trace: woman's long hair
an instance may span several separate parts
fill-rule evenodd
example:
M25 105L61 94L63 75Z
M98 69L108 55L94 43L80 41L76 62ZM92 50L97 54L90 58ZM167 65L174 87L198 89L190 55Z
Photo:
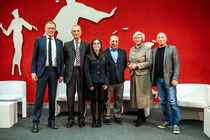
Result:
M93 40L91 44L90 51L90 53L86 56L88 56L90 60L97 60L95 55L96 55L93 48L93 43L96 39L97 40L100 42L101 47L99 51L99 56L100 60L105 60L104 54L103 51L102 43L100 39L96 38L94 39Z

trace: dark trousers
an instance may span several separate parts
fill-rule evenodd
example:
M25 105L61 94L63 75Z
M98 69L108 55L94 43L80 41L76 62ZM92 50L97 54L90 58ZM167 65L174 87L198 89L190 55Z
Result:
M73 70L72 76L70 81L68 85L67 83L67 95L68 111L68 120L71 121L69 120L74 120L74 105L76 89L77 89L78 97L78 108L79 116L78 120L81 122L84 121L85 117L85 112L84 114L85 106L85 102L82 87L83 89L82 84L83 80L82 80L80 67L74 67Z
M57 82L57 68L50 68L52 69L45 68L45 70L42 76L38 78L38 81L36 83L36 94L34 107L33 118L33 123L39 123L39 120L41 116L42 109L44 96L46 88L47 83L48 85L48 89L49 107L49 116L48 121L50 122L55 120L55 100L56 96Z
M96 119L96 101L98 101L98 121L101 121L102 114L104 110L104 98L103 100L104 94L104 89L103 91L102 86L105 84L94 84L94 91L92 91L91 100L91 110L93 121L97 120Z

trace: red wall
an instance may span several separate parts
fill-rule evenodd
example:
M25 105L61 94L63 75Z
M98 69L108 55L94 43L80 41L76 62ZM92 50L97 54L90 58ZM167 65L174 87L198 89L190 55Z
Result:
M97 24L84 19L80 19L78 24L81 25L83 33L82 39L89 42L94 38L97 37L101 39L105 48L109 47L109 36L116 30L118 30L117 35L120 39L119 47L125 49L129 54L129 49L133 46L132 37L135 31L142 31L146 36L146 42L156 38L157 33L161 31L166 33L168 37L168 44L175 45L177 46L179 52L181 65L180 78L180 83L197 83L210 84L209 48L210 40L210 7L209 9L210 1L208 0L129 0L131 1L124 0L78 0L77 1L101 11L109 13L114 7L118 7L116 13L110 18L104 19ZM13 17L11 13L14 9L19 9L19 15L31 24L37 27L39 31L34 30L30 31L25 28L24 27L22 32L24 41L22 48L22 60L21 62L22 76L18 75L17 66L15 69L15 76L11 75L12 60L14 53L13 39L12 34L7 38L0 29L0 40L1 44L0 49L0 80L23 80L27 82L27 98L28 102L34 102L35 92L35 84L31 79L30 68L34 42L36 38L43 35L45 22L49 20L53 20L56 15L62 6L66 5L66 0L60 0L60 3L55 3L55 0L0 0L0 20L3 24L3 27L7 29ZM126 79L129 79L128 70L125 71ZM122 27L128 27L129 31L123 31ZM44 101L48 101L46 96Z

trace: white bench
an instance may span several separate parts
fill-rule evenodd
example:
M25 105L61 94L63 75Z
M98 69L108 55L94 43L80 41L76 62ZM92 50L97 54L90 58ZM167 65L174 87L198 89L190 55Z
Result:
M26 93L26 82L24 81L0 81L0 102L8 101L12 101L21 102L22 104L22 118L26 118L27 116L27 110Z
M207 94L210 94L210 93L207 93L207 87L209 87L209 85L203 84L178 84L177 87L177 98L178 104L180 108L180 120L189 119L203 120L203 111L207 106Z
M61 101L67 101L66 92L66 84L62 82L63 83L58 83L57 89L56 102L56 115L58 115L61 111L60 105L58 105L58 102ZM128 80L124 82L124 88L123 99L125 102L129 102L130 100L130 79L128 82ZM145 116L149 116L150 114L150 108L146 108L145 111ZM121 111L128 110L129 106L130 105L124 104L123 110ZM76 92L75 99L76 102L78 100L78 96ZM157 92L153 90L153 94L157 94Z
M14 124L18 122L17 113L17 102L13 102L9 101L11 102L0 102L0 113L1 111L0 120L0 128L9 128L13 126Z
M210 108L205 108L204 111L204 132L210 139Z
M57 103L60 101L65 101L65 104L67 100L66 91L66 84L63 82L59 83L58 83L57 87L56 98L55 109L56 109L55 113L56 117L60 112L64 112L60 110L63 109L60 107L62 106ZM78 95L76 91L75 97L75 101L78 101ZM66 107L62 108L66 111L67 109L67 104ZM77 107L75 104L75 109Z

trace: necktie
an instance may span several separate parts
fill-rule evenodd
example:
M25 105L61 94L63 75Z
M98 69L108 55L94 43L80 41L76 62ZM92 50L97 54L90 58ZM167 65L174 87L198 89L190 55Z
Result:
M49 66L52 66L52 54L51 51L52 53L51 48L51 38L49 38L48 47L48 56Z
M76 42L76 66L80 66L80 53L78 43L80 42Z

